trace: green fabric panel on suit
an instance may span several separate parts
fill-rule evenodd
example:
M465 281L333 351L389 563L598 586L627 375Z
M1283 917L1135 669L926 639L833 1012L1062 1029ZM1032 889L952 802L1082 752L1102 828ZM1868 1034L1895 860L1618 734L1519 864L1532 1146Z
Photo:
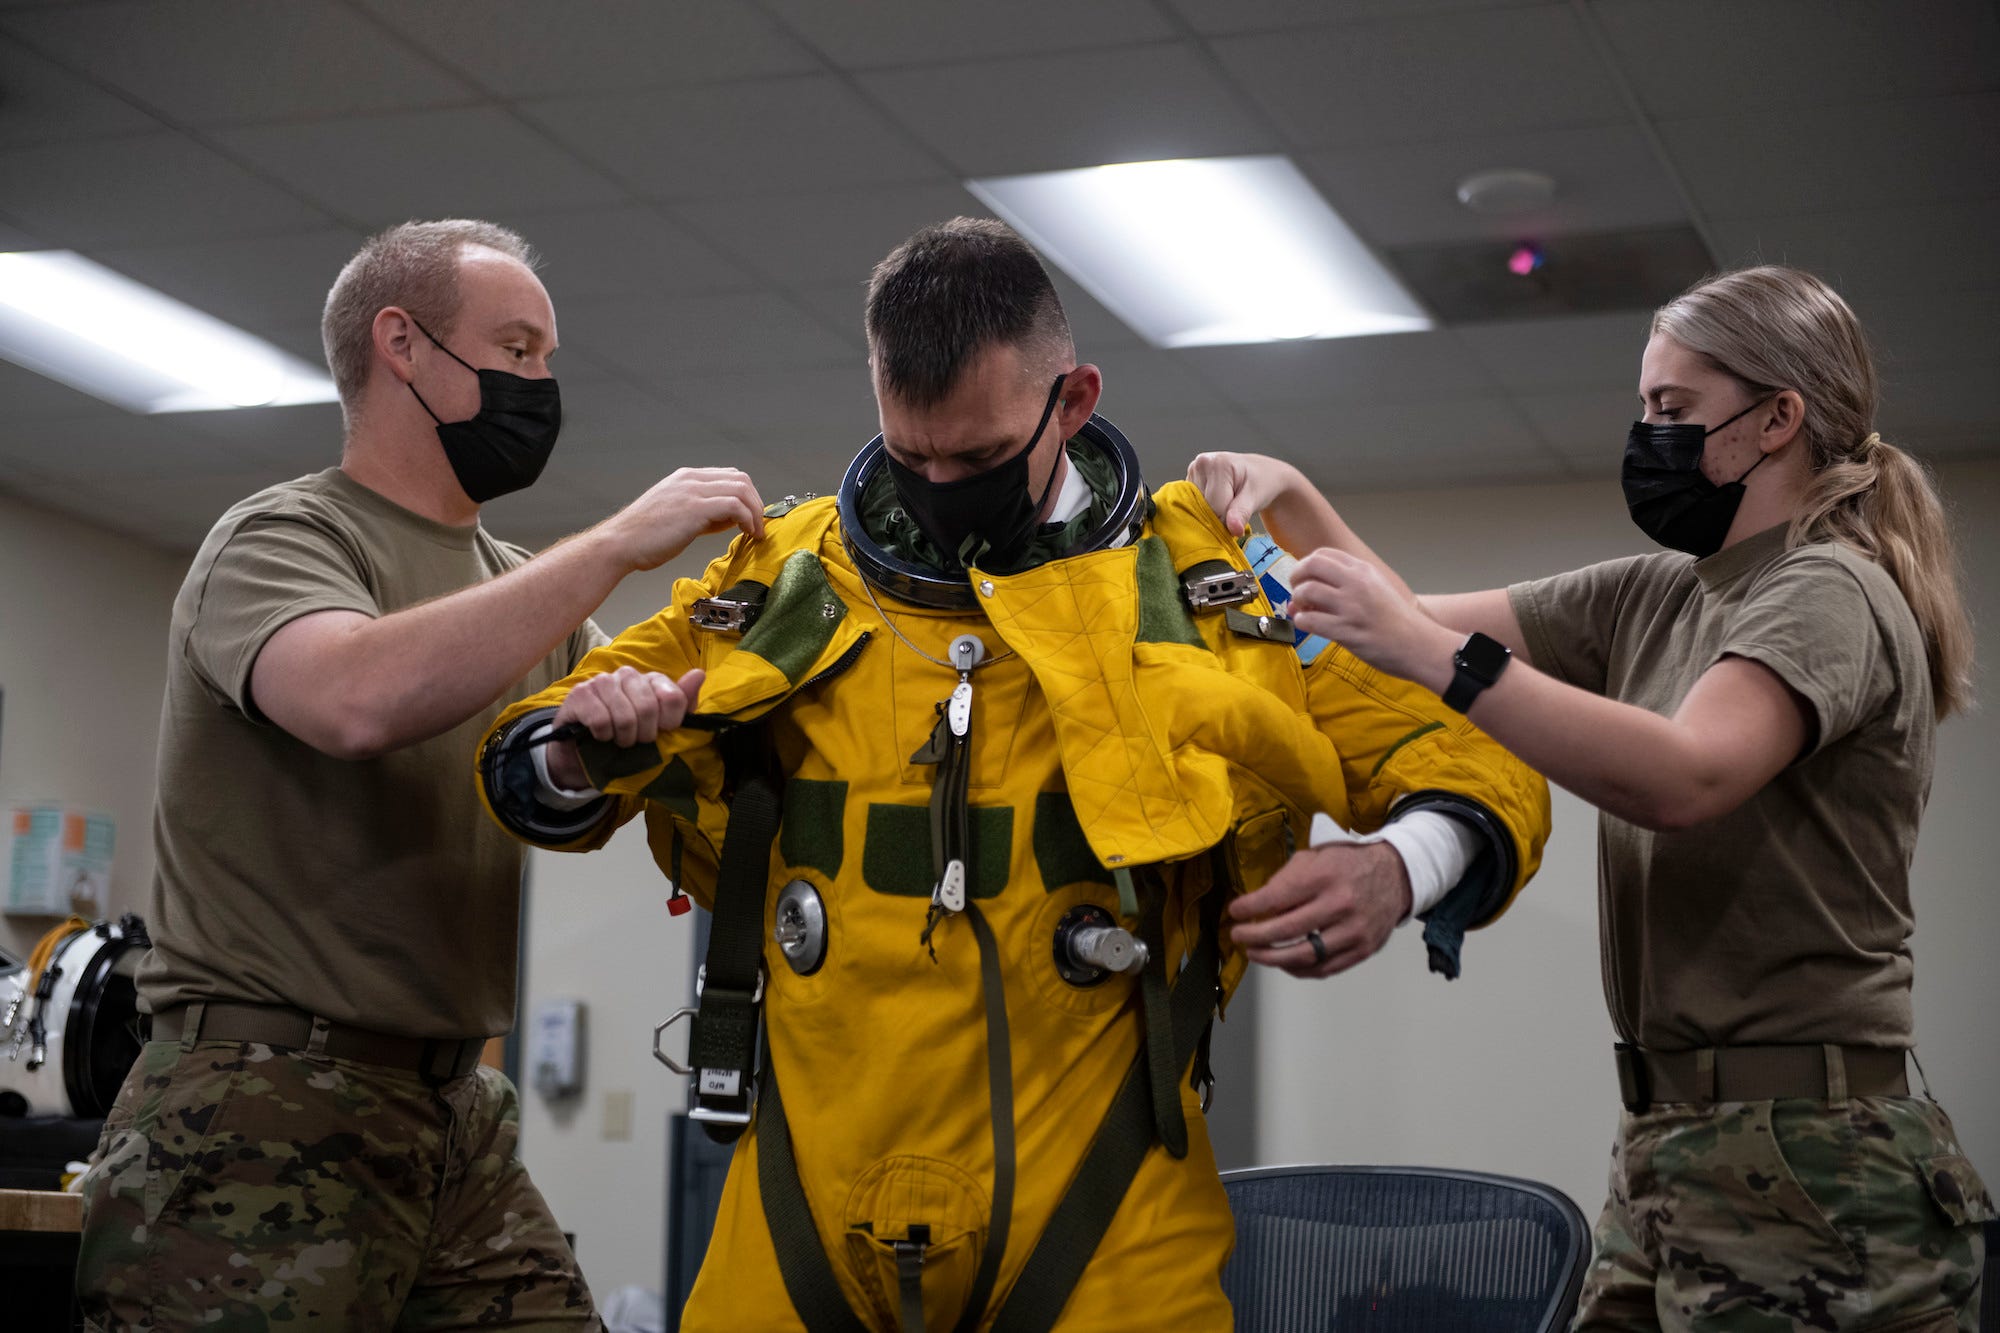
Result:
M620 746L611 741L602 741L586 736L575 742L580 761L593 786L601 789L610 782L651 770L662 763L658 745L652 742L630 746Z
M937 882L930 836L930 814L928 806L877 803L869 805L862 862L863 879L871 889L888 895L930 897ZM971 863L967 866L969 896L976 899L995 897L1005 888L1011 854L1013 808L1008 806L973 806L970 810Z
M1045 890L1052 892L1074 883L1091 882L1109 885L1113 883L1112 874L1098 861L1087 840L1066 792L1042 792L1036 798L1032 839L1034 852Z
M759 656L781 671L792 685L797 686L830 642L848 609L832 588L816 555L809 551L799 551L788 557L770 590L759 617L740 640L739 649Z
M698 821L694 774L683 757L677 755L669 762L658 776L640 792L643 797L663 806L690 822Z
M1181 582L1174 569L1170 550L1163 540L1155 536L1145 536L1137 542L1136 578L1139 597L1137 641L1182 643L1201 648L1207 646L1191 620L1182 598Z
M779 839L781 854L787 864L817 869L831 880L838 876L844 857L844 810L848 788L847 782L792 778L786 782Z

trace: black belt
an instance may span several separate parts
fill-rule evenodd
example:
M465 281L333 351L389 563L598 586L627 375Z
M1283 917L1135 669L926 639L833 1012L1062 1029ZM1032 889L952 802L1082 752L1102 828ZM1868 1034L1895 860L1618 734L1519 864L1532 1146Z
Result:
M1621 1097L1627 1110L1637 1113L1661 1103L1706 1104L1800 1098L1839 1104L1851 1097L1907 1095L1906 1051L1902 1048L1807 1044L1730 1046L1671 1052L1649 1050L1619 1042L1615 1050Z
M466 1076L478 1065L486 1038L430 1039L395 1035L334 1023L289 1007L230 1002L194 1002L173 1007L153 1015L152 1039L165 1041L200 1040L251 1042L414 1072L433 1083Z

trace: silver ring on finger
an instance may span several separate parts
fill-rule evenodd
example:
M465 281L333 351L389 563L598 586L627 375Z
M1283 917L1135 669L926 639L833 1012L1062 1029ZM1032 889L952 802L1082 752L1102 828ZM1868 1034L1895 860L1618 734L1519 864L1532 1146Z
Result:
M1311 945L1314 955L1316 964L1324 964L1329 956L1318 928L1307 931L1306 940Z

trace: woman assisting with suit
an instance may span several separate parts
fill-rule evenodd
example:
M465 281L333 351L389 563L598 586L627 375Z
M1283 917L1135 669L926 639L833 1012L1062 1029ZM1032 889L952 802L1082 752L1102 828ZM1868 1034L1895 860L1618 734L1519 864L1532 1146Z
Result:
M1237 533L1259 512L1281 545L1307 554L1293 573L1293 620L1387 672L1426 685L1547 776L1599 808L1601 951L1624 1110L1578 1330L1976 1330L1982 1223L1994 1208L1939 1105L1910 1091L1904 1061L1913 1043L1910 866L1932 773L1936 722L1967 703L1972 646L1948 526L1926 471L1873 432L1877 380L1860 326L1843 299L1808 273L1766 266L1710 278L1657 311L1640 366L1644 415L1626 439L1623 486L1633 519L1668 551L1616 560L1501 590L1416 598L1293 467L1258 455L1203 454L1188 473ZM1315 903L1235 928L1258 962L1296 966Z

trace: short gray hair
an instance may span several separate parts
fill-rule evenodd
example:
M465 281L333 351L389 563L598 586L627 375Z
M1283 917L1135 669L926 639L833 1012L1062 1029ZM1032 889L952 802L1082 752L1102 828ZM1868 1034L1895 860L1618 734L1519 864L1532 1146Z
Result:
M373 319L384 307L399 306L440 339L450 335L460 308L459 269L463 250L475 246L493 250L534 268L540 260L518 233L493 223L465 218L400 223L368 239L343 268L328 293L322 317L322 343L347 418L353 422L372 361Z

